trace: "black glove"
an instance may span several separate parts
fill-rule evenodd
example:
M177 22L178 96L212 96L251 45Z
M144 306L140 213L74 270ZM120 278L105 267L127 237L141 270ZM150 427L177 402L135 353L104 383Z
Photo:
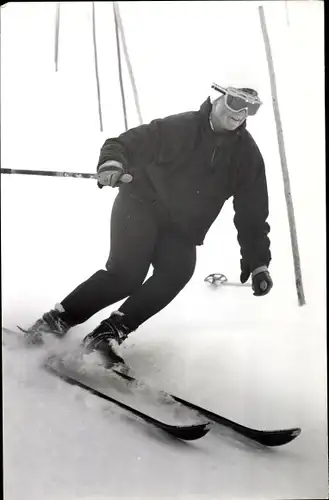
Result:
M262 266L253 271L252 276L252 286L255 296L262 296L268 294L273 286L273 283L269 272L266 266Z
M240 262L241 269L240 280L243 285L249 278L252 273L252 287L255 296L262 296L268 294L273 286L273 282L270 275L267 266L261 266L257 268L251 273L250 267L244 263L242 258Z
M97 178L98 180L97 184L100 189L106 186L117 187L119 183L123 182L124 183L131 182L132 176L126 173L121 163L116 161L111 160L107 162L100 166L97 172Z

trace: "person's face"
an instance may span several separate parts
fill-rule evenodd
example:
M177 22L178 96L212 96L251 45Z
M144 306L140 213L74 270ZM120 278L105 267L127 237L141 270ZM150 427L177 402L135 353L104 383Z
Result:
M224 96L221 96L213 102L211 115L212 123L214 127L215 131L225 130L232 131L241 125L247 117L247 110L243 109L237 112L232 111L226 107L225 102Z

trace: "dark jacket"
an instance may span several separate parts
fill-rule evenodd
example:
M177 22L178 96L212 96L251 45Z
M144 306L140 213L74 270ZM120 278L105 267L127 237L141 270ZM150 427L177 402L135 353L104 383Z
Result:
M101 150L98 166L111 159L122 162L126 170L133 175L133 181L119 189L130 190L146 199L159 202L165 209L171 223L196 245L201 245L210 227L220 212L226 200L232 196L235 213L234 222L238 232L238 238L244 263L252 270L261 265L268 265L271 260L269 234L270 228L266 220L268 216L268 198L266 178L263 158L254 140L245 127L245 122L235 131L215 133L210 126L209 119L211 108L210 97L202 105L199 111L186 112L155 120L149 124L130 129L116 138L107 139Z

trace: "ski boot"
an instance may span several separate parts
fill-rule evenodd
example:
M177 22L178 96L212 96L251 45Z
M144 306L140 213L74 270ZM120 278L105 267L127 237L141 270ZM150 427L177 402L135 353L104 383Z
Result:
M55 308L46 313L31 326L27 329L20 328L20 330L24 332L24 340L27 345L36 345L36 346L44 344L44 334L51 334L58 338L62 338L68 331L74 325L69 323L63 319L63 314L65 311L61 304L56 304Z
M115 365L120 365L123 369L127 367L123 358L117 352L117 347L122 344L133 330L126 325L125 322L124 314L119 311L116 311L112 313L110 317L102 321L98 327L97 327L83 339L82 345L85 352L89 354L93 352L97 352L100 354L105 366L110 369Z

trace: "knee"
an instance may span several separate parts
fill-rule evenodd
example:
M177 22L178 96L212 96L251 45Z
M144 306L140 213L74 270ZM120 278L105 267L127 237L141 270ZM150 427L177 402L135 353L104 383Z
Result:
M174 286L178 289L182 289L191 279L194 273L195 269L195 261L187 261L182 263L178 266L160 270L160 272L163 276L163 280L169 283Z
M128 266L123 267L115 266L110 262L107 262L105 271L108 281L116 284L120 289L124 289L127 295L129 295L140 286L142 285L145 279L148 270L137 270Z
M195 269L195 262L192 263L187 263L181 267L181 268L176 271L178 284L180 282L183 286L187 284L191 279L194 273Z

